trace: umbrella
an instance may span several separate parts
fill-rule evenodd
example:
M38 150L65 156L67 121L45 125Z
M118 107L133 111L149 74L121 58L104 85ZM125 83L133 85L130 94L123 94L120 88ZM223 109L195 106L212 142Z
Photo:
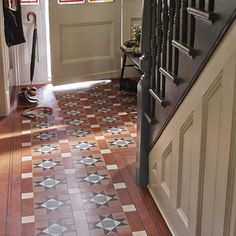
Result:
M27 18L29 22L30 20L30 16L34 17L33 18L34 28L33 33L32 50L31 56L30 69L30 76L31 86L32 84L34 74L35 64L36 49L37 39L37 23L36 18L37 18L35 13L34 12L30 12L27 14Z

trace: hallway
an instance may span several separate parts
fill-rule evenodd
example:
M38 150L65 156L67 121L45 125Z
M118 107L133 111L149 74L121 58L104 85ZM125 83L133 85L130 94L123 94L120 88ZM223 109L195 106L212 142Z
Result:
M147 189L136 186L135 181L136 129L136 94L123 91L119 91L119 82L107 80L84 88L75 88L67 91L63 90L53 92L53 87L49 85L40 87L38 92L39 104L47 105L53 108L53 114L39 113L36 120L31 120L21 117L20 110L14 110L11 115L0 122L1 134L0 147L1 151L0 168L0 196L1 200L0 211L1 218L0 225L0 235L20 235L24 236L39 235L62 235L66 236L79 235L85 236L110 235L160 236L171 235Z

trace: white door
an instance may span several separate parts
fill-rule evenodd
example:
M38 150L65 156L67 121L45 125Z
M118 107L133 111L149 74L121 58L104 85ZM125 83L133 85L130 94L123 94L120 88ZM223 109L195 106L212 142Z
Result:
M51 51L52 75L52 84L62 84L95 78L104 78L112 75L119 76L120 66L121 21L121 0L116 0L110 3L89 3L86 0L84 4L65 4L59 5L57 0L49 0L49 7L50 29Z
M46 28L46 21L45 10L46 0L42 0L37 4L26 4L22 5L22 21L23 27L26 43L17 46L16 55L15 55L18 60L18 85L26 85L30 84L30 65L32 49L32 44L34 24L33 25L32 17L30 17L30 21L27 20L27 14L30 12L35 12L37 19L37 35L38 35L36 47L35 72L34 70L33 84L43 84L48 82L47 63L47 51Z

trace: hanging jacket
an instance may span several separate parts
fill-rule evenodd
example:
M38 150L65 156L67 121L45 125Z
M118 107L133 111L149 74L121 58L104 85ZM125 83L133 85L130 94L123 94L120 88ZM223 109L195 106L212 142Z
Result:
M25 41L22 24L21 13L21 9L20 0L3 0L3 4L4 22L5 40L8 47L19 44L24 43Z

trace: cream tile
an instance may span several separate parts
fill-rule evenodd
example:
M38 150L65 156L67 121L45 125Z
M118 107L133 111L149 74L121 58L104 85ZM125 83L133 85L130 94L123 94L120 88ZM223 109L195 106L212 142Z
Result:
M116 103L112 105L116 107L118 106L122 106L121 105L120 103Z
M118 170L118 166L115 164L111 165L107 165L106 164L107 170Z
M23 125L24 124L31 123L31 120L27 119L29 120L22 120Z
M59 140L59 143L63 144L64 143L68 143L69 142L68 139L63 139Z
M31 223L35 222L35 216L25 216L21 218L21 223L24 224Z
M101 127L97 124L95 125L91 125L91 128L97 128Z
M63 120L63 117L56 117L55 119L56 121L60 121Z
M94 118L96 116L94 115L87 115L87 118Z
M127 115L127 113L125 112L119 112L118 115L122 116L123 115Z
M76 170L74 169L65 169L64 172L65 170L65 174L75 174L76 172Z
M98 140L104 140L106 138L103 136L95 136L95 139Z
M133 125L133 122L124 122L124 125L129 126Z
M22 193L21 195L21 199L32 199L34 197L34 193L32 192L28 192L30 193Z
M63 158L72 157L72 154L70 153L61 153L61 157Z
M31 134L31 130L24 130L26 131L22 131L22 135Z
M22 179L31 178L33 177L33 173L22 173L21 177Z
M134 205L132 204L128 205L123 205L122 208L124 212L129 212L136 211L136 209Z
M147 236L147 235L146 231L135 231L137 232L132 232L132 235L135 236Z
M30 147L31 146L31 142L24 142L26 143L22 143L22 147Z
M131 136L132 137L137 137L137 134L136 133L132 133Z
M120 183L117 183L113 184L115 189L122 189L126 188L126 186L124 182Z
M103 149L105 150L100 150L101 154L107 154L111 153L110 149Z
M32 161L32 156L23 156L22 158L22 162L28 161Z
M67 129L63 128L57 128L57 131L65 131Z
M80 189L78 188L69 188L68 190L69 194L71 194L80 193Z
M84 109L91 109L91 106L83 106Z
M82 98L79 100L84 101L88 100L88 98Z

